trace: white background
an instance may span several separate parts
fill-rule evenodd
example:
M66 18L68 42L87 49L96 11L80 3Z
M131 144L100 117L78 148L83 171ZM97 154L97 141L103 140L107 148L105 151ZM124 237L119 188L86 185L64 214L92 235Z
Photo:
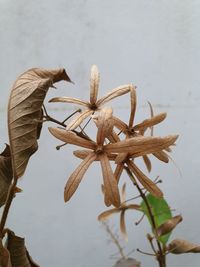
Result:
M33 67L55 68L64 67L75 84L59 83L57 91L51 89L47 98L66 95L87 99L88 95L90 66L94 63L98 65L101 75L100 95L117 86L131 82L137 86L138 104L136 121L138 122L150 115L147 105L148 99L153 105L156 113L166 111L168 116L165 122L157 127L156 135L179 133L180 137L172 155L182 174L180 175L178 169L171 163L167 165L155 160L153 170L150 176L153 180L159 174L163 181L161 187L171 207L176 209L175 214L181 213L185 219L173 233L171 239L179 237L200 243L199 175L200 171L199 157L200 145L198 136L199 126L200 81L199 77L200 61L200 34L199 30L200 18L200 1L178 0L167 1L147 0L106 1L86 0L68 1L64 0L50 1L0 0L0 139L1 151L8 140L6 124L6 108L10 89L16 77L26 70ZM58 152L54 148L59 142L49 135L45 124L42 133L39 151L31 159L26 173L18 184L24 191L15 198L9 216L8 225L16 234L26 237L26 243L32 257L43 267L93 267L112 267L115 261L108 258L118 250L112 243L107 243L108 237L97 220L98 214L105 210L100 185L102 180L98 164L92 164L74 197L65 205L63 199L63 189L67 178L80 161L72 157L73 146L69 146ZM151 230L145 220L136 228L133 223L140 218L140 214L127 212L127 223L129 239L125 252L138 248L147 251L151 251L144 235ZM168 256L168 266L179 267L186 266L199 267L200 255ZM61 119L67 116L74 110L74 105L54 104L47 104L51 114ZM123 97L117 101L113 101L117 113L127 121L129 109L129 97ZM132 256L141 261L143 266L150 267L157 266L152 258L134 252ZM116 215L110 223L115 230L119 230L119 219ZM136 194L128 182L128 198ZM128 179L125 175L122 182Z

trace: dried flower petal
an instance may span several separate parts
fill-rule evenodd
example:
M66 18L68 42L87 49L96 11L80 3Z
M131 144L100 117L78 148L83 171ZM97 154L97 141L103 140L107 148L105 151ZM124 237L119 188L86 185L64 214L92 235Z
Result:
M86 118L93 114L94 111L87 109L84 111L83 111L73 118L68 124L66 128L66 130L73 130L77 128Z
M103 105L107 102L119 96L121 96L129 92L131 87L133 86L129 84L127 85L120 86L112 90L107 94L98 100L96 104L98 106Z
M108 108L103 108L100 113L96 121L95 122L98 128L97 135L97 143L99 146L103 145L105 138L105 137L109 136L112 132L113 127L112 118L112 108L110 108L106 107Z
M148 171L150 172L152 167L151 164L151 162L148 156L146 155L144 155L143 158L143 160Z
M128 237L126 229L125 220L125 210L122 210L120 216L120 230L125 241L128 242Z
M167 154L166 152L165 154L165 152L161 150L162 151L160 151L153 153L154 156L160 160L166 163L170 162L169 161L169 158Z
M123 170L124 166L124 164L122 163L118 163L120 164L117 164L114 174L115 180L116 178L117 183L119 183L119 180Z
M97 99L99 86L99 79L100 77L98 69L96 65L93 65L91 69L90 86L90 102L91 104L95 104Z
M48 128L51 134L60 140L66 143L72 144L86 148L95 150L96 146L96 144L95 142L84 139L78 136L74 133L70 131L67 131L63 129L50 127Z
M98 220L101 221L107 220L110 216L116 213L118 213L121 211L117 208L113 208L113 209L108 210L102 213L98 216Z
M115 179L110 163L108 158L106 154L104 153L103 153L99 155L100 160L102 169L103 179L104 179L105 195L107 195L112 204L116 207L119 207L120 205L120 199L119 192L116 179Z
M126 152L130 152L133 156L137 155L139 156L156 152L170 146L171 145L177 140L178 136L179 135L167 135L169 136L161 137L154 137L148 136L150 137L144 137L142 136L130 138L119 142L106 145L105 146L104 150L107 152L114 153Z
M79 105L86 107L89 107L90 105L90 103L82 100L76 99L78 98L66 97L54 97L56 98L52 98L52 99L48 101L51 102L58 102L71 103Z
M91 152L82 162L75 170L71 175L68 180L65 187L64 194L64 199L66 203L72 196L75 192L79 185L85 173L91 164L96 158L96 154L93 152Z
M163 197L163 195L162 191L158 188L156 184L149 179L132 161L127 161L127 164L129 168L137 178L142 185L143 185L145 189L153 195L159 198Z
M130 91L131 105L131 110L129 122L129 128L131 128L133 126L135 114L137 102L136 97L136 92L135 87L132 87Z
M144 120L142 123L138 124L133 127L134 130L144 131L144 129L148 128L160 123L161 122L166 118L167 114L165 113L161 113L157 115L156 115L149 119Z

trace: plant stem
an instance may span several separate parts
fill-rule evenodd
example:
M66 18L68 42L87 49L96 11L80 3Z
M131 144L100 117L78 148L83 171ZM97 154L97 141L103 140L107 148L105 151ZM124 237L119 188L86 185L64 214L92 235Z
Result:
M7 196L7 197L3 211L0 224L0 238L3 238L3 232L6 222L9 210L13 199L15 194L15 190L17 183L17 179L14 178L13 183L10 185L9 190Z
M128 174L130 178L138 190L147 208L151 222L153 230L153 231L155 234L156 242L158 247L158 251L156 257L157 260L159 264L159 267L166 267L166 259L165 254L162 249L162 247L158 238L156 225L152 211L145 194L139 186L136 181L132 174L132 173L128 167L124 167Z

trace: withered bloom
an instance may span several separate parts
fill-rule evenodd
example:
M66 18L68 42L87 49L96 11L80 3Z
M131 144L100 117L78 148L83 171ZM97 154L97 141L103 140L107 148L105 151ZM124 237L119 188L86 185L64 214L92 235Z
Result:
M128 242L128 237L126 229L125 220L125 213L126 211L131 209L132 210L136 210L141 211L140 205L134 204L126 204L126 184L124 184L122 188L121 199L121 204L119 208L114 208L106 211L102 213L98 216L98 220L101 221L107 220L108 218L114 214L119 213L120 213L120 228L122 235L126 242L127 240Z
M131 87L130 91L131 109L129 121L129 124L127 124L116 117L113 118L114 124L118 129L125 134L126 138L129 138L139 136L143 136L148 128L151 128L151 136L153 136L153 127L161 122L165 119L167 114L165 113L158 113L160 114L154 116L152 107L150 103L149 103L151 111L151 118L145 120L138 124L134 125L134 121L136 109L137 102L136 97L136 92L135 87ZM160 160L166 163L169 161L168 156L165 151L161 150L157 151L152 152L153 155ZM141 156L136 154L134 155L123 153L124 154L120 154L116 160L116 164L123 161L127 158ZM147 155L148 153L147 154L142 156L145 164L149 172L150 170L151 172L151 163ZM169 151L169 147L167 148L168 147L164 148Z
M67 126L67 130L72 130L78 127L84 120L92 115L95 111L99 111L104 104L113 99L119 96L121 96L129 92L130 90L133 86L130 84L120 86L112 90L98 100L97 97L98 97L99 83L100 78L98 69L96 65L93 65L91 69L90 88L90 101L78 100L80 99L69 97L57 97L50 100L50 102L60 102L71 103L76 104L81 106L85 109L84 110L76 116L75 116L73 120L71 120Z
M84 155L82 162L72 174L69 179L66 185L64 195L65 202L69 200L76 190L82 179L85 173L93 161L98 160L100 161L102 170L105 194L105 203L107 206L111 204L119 208L120 204L120 200L117 181L111 167L109 160L117 156L115 155L122 152L141 155L145 155L168 147L175 142L178 136L154 137L148 137L140 136L109 144L105 144L105 138L111 135L113 125L112 108L103 108L99 115L95 120L98 129L97 133L96 142L84 139L72 132L57 128L49 128L50 132L57 138L67 143L83 147L90 150L83 151ZM152 190L157 197L161 195L156 194L158 190L156 185L151 180L146 177L142 176L140 172L138 171L140 182L145 186L147 183L151 185L144 187L152 193ZM157 189L150 190L153 186ZM134 166L133 162L130 166ZM143 184L141 180L145 180Z

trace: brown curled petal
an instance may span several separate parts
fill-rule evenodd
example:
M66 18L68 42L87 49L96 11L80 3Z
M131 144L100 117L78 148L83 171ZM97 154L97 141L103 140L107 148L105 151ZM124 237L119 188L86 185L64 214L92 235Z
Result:
M91 164L96 158L96 154L93 152L91 152L82 162L75 170L71 175L68 180L65 187L64 192L64 199L66 203L72 196L75 192L79 185L85 173Z
M129 122L129 128L133 126L135 115L136 107L137 103L136 94L136 90L134 89L136 89L133 85L132 88L130 90L131 106L131 110Z
M90 105L90 103L85 101L70 97L54 97L56 98L52 98L52 99L48 101L51 102L60 102L67 103L71 103L79 105L86 107L89 107Z
M153 108L150 102L148 100L148 106L149 104L151 119L154 115ZM150 127L151 131L151 136L153 136L154 131L154 127L152 127L154 126Z
M157 151L161 150L173 144L177 140L178 136L179 135L167 135L169 136L161 137L154 137L148 136L150 137L144 137L142 136L130 138L119 142L106 145L105 144L104 150L107 152L112 153L129 152L130 152L132 156L137 155L143 155L153 153Z
M124 164L123 163L119 163L119 165L118 163L114 172L114 176L117 182L118 185L119 181L119 180L123 170L124 166Z
M113 122L114 126L124 133L126 133L128 130L128 125L118 118L114 116L113 117Z
M101 186L102 192L104 196L104 202L107 207L111 206L112 203L111 203L110 199L109 199L107 194L105 192L105 186L102 184Z
M129 209L137 210L138 211L142 211L141 208L141 206L137 204L128 204L130 205L126 205L126 210Z
M107 220L109 217L116 213L119 213L120 211L121 210L117 208L113 208L113 209L108 210L102 213L98 216L98 220L101 221Z
M148 156L146 155L144 155L143 158L143 160L148 171L151 172L151 168L152 168L151 162Z
M97 99L99 86L100 75L98 69L96 65L93 65L91 69L90 86L90 102L91 104L95 104Z
M159 237L168 233L172 231L183 219L181 215L177 215L166 221L157 228L157 233L158 237Z
M51 134L60 140L66 143L72 144L86 148L94 150L96 149L96 144L95 142L84 139L78 136L74 133L70 131L67 131L63 129L50 127L48 128Z
M167 114L165 113L161 113L157 115L156 115L153 117L149 119L144 120L142 123L138 124L133 127L134 130L144 131L146 128L151 127L155 125L160 123L161 122L166 118Z
M180 239L174 239L168 246L167 248L170 253L175 254L192 253L200 253L200 245L192 243L186 240Z
M126 85L120 86L112 90L107 94L98 100L96 104L98 106L103 105L107 102L119 96L121 96L129 92L132 85L128 84Z
M69 130L73 130L77 128L86 118L93 114L94 111L92 110L86 110L84 111L83 111L73 118L68 124L66 128L67 132Z
M154 156L160 160L166 163L170 162L169 161L169 158L167 154L168 153L166 153L163 151L160 151L153 153Z
M166 152L172 152L172 149L169 147L168 147L164 149Z
M73 151L74 156L78 157L76 158L85 159L91 152L91 150L77 150Z
M104 183L105 191L105 195L109 197L108 198L115 207L119 207L120 205L120 199L118 187L117 182L114 176L109 160L106 154L104 153L103 153L99 155L102 171Z
M119 153L116 158L115 161L116 164L119 164L124 162L128 157L128 153L127 152L123 153L124 152L120 153Z
M112 117L112 108L107 108L109 107L102 109L98 117L96 124L98 128L97 135L97 144L101 146L104 143L105 137L109 136L112 132L113 128Z
M76 158L85 159L88 155L90 152L91 154L91 150L77 150L73 151L74 156L78 157ZM113 160L114 161L116 157L116 154L107 154L107 155L109 159L109 160ZM97 161L99 161L99 158L97 154L96 162Z
M135 164L131 161L127 161L127 164L129 168L133 173L146 190L156 197L161 198L163 197L163 193L162 192L155 183L150 180Z
M128 237L126 229L125 220L125 210L122 210L120 216L120 229L122 236L127 243L128 241Z
M126 183L124 183L122 187L121 200L122 205L126 200Z
M114 143L120 141L120 139L118 135L118 134L113 131L112 131L110 135L107 136L107 139L112 143Z

